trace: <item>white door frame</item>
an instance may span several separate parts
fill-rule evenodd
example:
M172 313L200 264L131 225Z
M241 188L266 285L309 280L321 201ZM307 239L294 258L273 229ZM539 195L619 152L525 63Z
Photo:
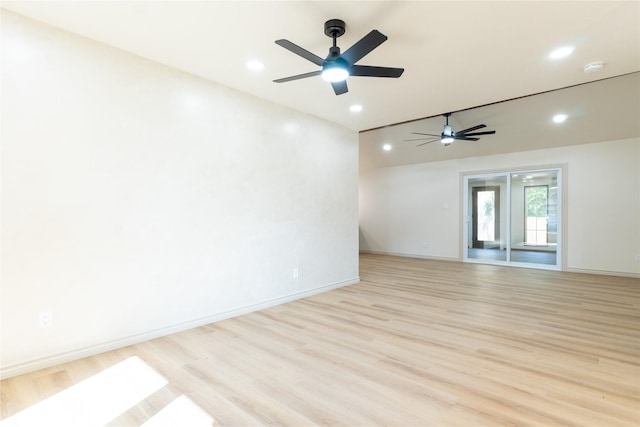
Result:
M564 226L565 222L564 201L564 166L550 166L548 167L537 167L477 173L461 173L463 179L462 216L462 258L464 262L469 262L515 266L541 269L564 270ZM556 237L557 241L556 261L555 265L511 261L511 237L512 227L511 184L513 175L555 171L557 175L557 214L557 233ZM469 180L476 179L506 177L506 197L501 194L500 199L506 201L506 230L500 230L506 252L506 261L469 258L469 252L470 232L469 228L471 220L470 201Z

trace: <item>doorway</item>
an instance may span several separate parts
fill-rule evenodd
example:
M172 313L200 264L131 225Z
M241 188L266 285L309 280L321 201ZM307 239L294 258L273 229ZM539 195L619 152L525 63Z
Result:
M500 186L477 186L472 188L472 247L480 249L499 247L500 223Z
M465 243L466 251L466 259L493 262L507 262L505 233L501 232L507 227L507 212L504 201L508 203L507 190L507 179L506 175L495 174L482 176L466 177L466 199L465 206L468 210L465 214L466 225L465 229L466 233Z

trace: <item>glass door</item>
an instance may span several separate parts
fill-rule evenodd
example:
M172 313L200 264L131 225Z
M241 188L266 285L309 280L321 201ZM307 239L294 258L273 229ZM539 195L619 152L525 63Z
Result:
M510 259L512 263L538 264L548 266L558 266L558 193L559 170L544 170L542 171L528 171L511 174L511 221Z
M468 176L464 176L464 260L468 261L529 266L543 268L560 269L560 217L561 196L560 189L561 169L547 169Z

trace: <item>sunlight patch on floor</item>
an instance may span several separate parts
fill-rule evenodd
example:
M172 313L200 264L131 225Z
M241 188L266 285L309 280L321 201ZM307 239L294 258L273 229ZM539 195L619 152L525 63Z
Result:
M169 382L138 357L131 357L97 374L20 412L0 421L0 427L14 427L23 426L27 427L52 425L69 427L78 426L86 427L95 426L103 426L169 383Z
M177 398L142 425L142 427L169 427L182 426L197 427L212 426L215 420L195 403L185 395L183 395Z

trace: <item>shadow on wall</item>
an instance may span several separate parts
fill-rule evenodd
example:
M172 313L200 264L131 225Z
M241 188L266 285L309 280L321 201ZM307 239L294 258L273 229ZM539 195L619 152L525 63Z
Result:
M371 251L372 249L371 250L372 245L369 243L373 241L373 240L371 236L364 233L362 229L359 226L359 251Z

